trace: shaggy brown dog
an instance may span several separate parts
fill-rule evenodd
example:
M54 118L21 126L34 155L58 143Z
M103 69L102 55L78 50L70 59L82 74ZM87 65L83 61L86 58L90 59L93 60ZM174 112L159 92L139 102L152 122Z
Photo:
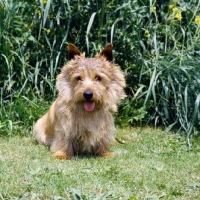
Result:
M70 159L75 154L80 154L89 153L98 156L103 156L108 157L113 156L113 153L109 152L109 148L114 140L114 123L112 113L117 112L117 104L120 100L125 98L124 88L125 86L125 79L123 74L119 67L113 64L112 44L107 45L100 54L97 54L95 58L86 58L84 53L82 53L72 44L68 44L68 52L69 62L62 68L61 72L57 77L57 82L58 96L51 106L48 112L41 118L37 122L34 127L34 135L38 142L49 146L52 153L59 159Z

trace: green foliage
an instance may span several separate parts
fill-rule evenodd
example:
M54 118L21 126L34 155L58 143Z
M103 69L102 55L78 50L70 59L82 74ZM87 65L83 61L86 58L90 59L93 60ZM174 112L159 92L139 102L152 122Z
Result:
M154 68L153 76L152 74L151 79L151 84L148 90L148 95L146 96L145 103L149 101L152 96L153 102L153 110L151 114L150 120L155 122L155 124L162 124L166 125L169 129L178 124L189 136L194 126L200 129L199 118L199 99L200 89L198 80L200 75L199 59L191 58L189 51L184 57L176 57L174 60L174 53L170 56L165 56L165 60L159 60Z
M144 0L132 1L128 0L98 1L91 1L81 0L77 1L59 0L40 0L28 1L0 0L0 61L1 65L0 72L1 105L10 104L15 97L23 95L30 99L36 97L40 99L52 100L56 96L55 79L60 69L66 61L67 42L75 43L80 49L90 56L94 56L107 42L112 42L114 46L114 52L115 62L121 66L125 73L127 82L126 92L128 96L126 100L120 104L119 112L115 117L117 124L129 124L148 123L156 125L164 125L169 128L175 127L186 132L189 138L195 129L199 130L199 92L200 84L199 80L200 18L200 4L198 0L191 1L173 0ZM11 118L1 118L1 124L8 123ZM13 118L12 123L19 121Z
M49 103L45 102L44 100L40 101L35 98L30 100L25 96L21 96L17 95L13 97L12 98L12 99L1 102L0 123L0 136L4 136L7 135L11 136L15 134L20 135L32 135L32 129L33 125L39 117L43 115L48 109L49 107Z
M59 1L54 4L49 1L45 4L41 1L25 1L1 1L1 12L0 37L1 43L1 53L0 60L4 63L0 77L0 84L2 89L3 97L6 98L13 94L15 90L20 93L27 94L33 92L40 97L50 97L55 96L55 88L54 86L57 68L63 66L66 55L66 47L65 41L68 34L70 19L69 14L70 12L66 3Z
M155 123L155 125L163 124L168 127L168 130L174 126L186 132L189 138L195 127L199 129L199 96L200 92L199 71L200 70L199 65L200 61L199 57L200 39L199 30L200 24L196 15L200 11L199 7L199 3L195 2L186 3L186 2L171 1L166 4L162 5L155 4L151 9L151 15L148 23L146 23L145 34L147 41L146 45L144 45L144 50L147 52L144 58L144 64L141 75L141 80L149 80L149 84L144 103L145 106L151 100L153 100L152 108L148 111L149 117L150 115L149 121ZM193 12L194 8L197 12Z

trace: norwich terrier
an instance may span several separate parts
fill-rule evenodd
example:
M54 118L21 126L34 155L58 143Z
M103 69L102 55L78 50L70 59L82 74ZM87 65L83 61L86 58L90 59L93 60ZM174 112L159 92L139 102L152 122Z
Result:
M61 72L57 77L57 82L58 96L51 106L48 112L41 118L37 121L34 127L34 135L38 142L50 146L50 149L54 156L60 159L70 159L72 156L80 154L91 154L97 156L108 157L112 157L113 153L109 151L109 147L115 140L114 133L114 122L112 114L117 111L117 104L120 100L125 98L124 87L125 89L125 79L123 74L119 67L113 64L112 44L107 45L100 54L97 54L95 58L86 58L84 53L80 52L74 44L68 44L68 63L62 68Z

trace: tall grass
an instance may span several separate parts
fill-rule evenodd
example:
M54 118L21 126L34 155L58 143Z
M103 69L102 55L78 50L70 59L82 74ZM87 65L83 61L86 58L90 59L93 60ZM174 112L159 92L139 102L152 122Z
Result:
M105 1L88 1L84 0L76 1L61 0L55 1L50 0L24 1L0 0L0 40L1 44L0 53L1 71L0 71L1 105L19 97L23 96L30 100L35 99L42 99L51 100L56 96L55 77L66 60L67 42L75 43L83 51L92 56L108 42L113 42L115 62L119 64L125 73L127 82L127 93L128 97L119 107L119 112L115 118L118 124L131 125L148 123L157 126L162 125L166 126L168 130L172 128L185 132L188 138L195 132L199 130L199 92L200 84L199 80L200 18L200 4L198 0L190 1L175 0L157 1L149 1L143 0L137 1L123 0Z
M156 126L163 125L169 130L172 128L176 128L178 132L182 131L186 133L188 145L190 146L189 139L194 132L198 133L200 120L199 109L200 88L199 75L199 58L200 40L199 29L200 25L198 21L200 10L198 1L189 2L177 1L165 1L164 5L158 2L144 1L139 2L140 7L134 6L130 8L130 4L126 5L127 8L131 9L132 13L133 24L135 25L135 29L141 29L137 36L137 46L138 50L135 50L137 57L136 62L136 66L128 61L129 66L124 69L127 74L128 88L132 94L126 102L121 107L122 111L127 117L126 119L122 118L121 122L124 123L128 122L132 124L136 121L153 124ZM133 30L134 33L139 30Z
M5 98L9 97L9 95L16 92L29 94L31 91L39 97L49 96L50 97L55 96L55 86L54 88L55 77L59 67L63 65L66 57L66 40L69 31L70 17L70 12L68 4L61 1L55 4L48 0L44 5L43 1L35 1L31 2L27 1L5 1L1 0L1 20L0 27L1 53L0 59L3 64L1 76L1 82L0 82L4 97Z
M178 130L182 130L187 133L187 138L189 138L194 131L194 127L199 128L199 103L200 93L199 70L200 72L199 63L200 63L199 56L200 39L198 31L199 27L199 23L195 22L196 16L195 14L199 12L199 3L195 2L191 3L185 3L183 2L177 3L173 0L168 6L167 12L162 6L158 8L158 12L153 11L154 7L150 7L151 15L151 19L146 29L147 46L151 54L149 56L142 71L141 81L143 76L149 76L149 84L144 103L145 106L149 101L153 102L152 106L153 110L149 114L149 121L154 122L155 124L163 124L168 127L168 130L175 126ZM196 12L192 13L195 8ZM189 140L188 141L188 145L190 145Z

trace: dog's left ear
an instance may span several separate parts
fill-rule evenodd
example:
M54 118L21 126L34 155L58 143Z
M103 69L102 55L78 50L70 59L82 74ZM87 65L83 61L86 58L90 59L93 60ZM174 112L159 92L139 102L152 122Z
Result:
M105 57L103 58L107 58L105 59L111 62L113 61L113 53L112 52L113 46L110 42L109 44L107 44L100 54L100 56Z
M74 59L76 55L80 56L81 54L81 53L78 49L74 44L69 43L68 46L68 60Z

